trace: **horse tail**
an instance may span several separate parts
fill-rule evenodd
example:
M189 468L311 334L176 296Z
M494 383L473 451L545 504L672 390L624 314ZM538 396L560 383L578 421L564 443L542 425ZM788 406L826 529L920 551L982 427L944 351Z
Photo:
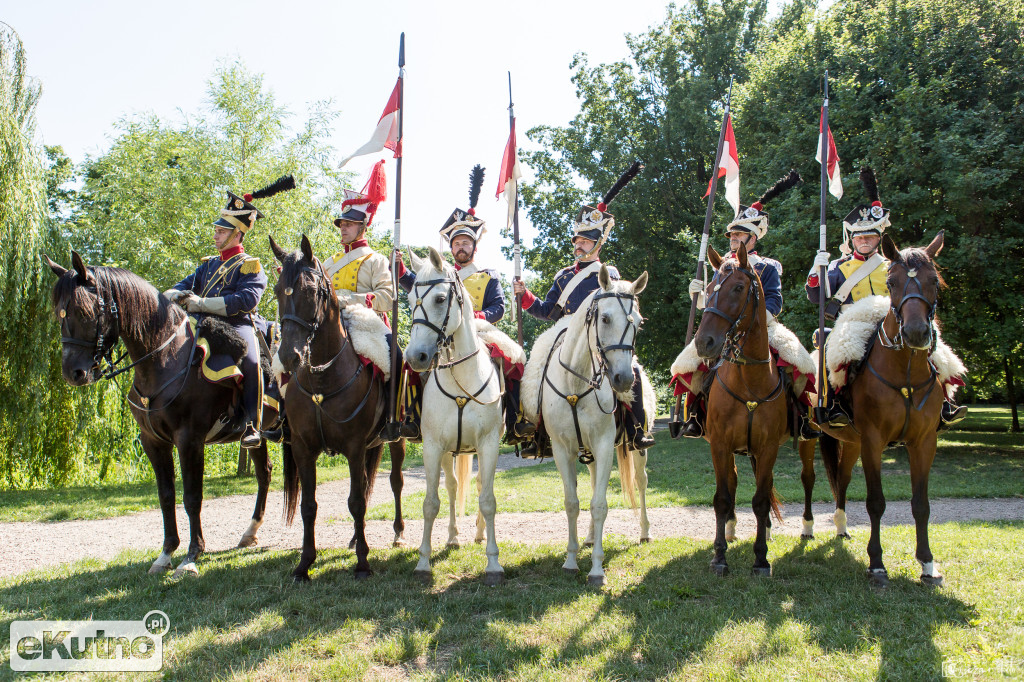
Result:
M365 500L368 507L373 490L384 449L382 443L374 448L370 448L366 451L364 464L366 481L365 486L366 493Z
M472 473L472 454L468 455L456 455L454 464L455 468L455 475L457 483L456 504L457 513L460 517L465 514L465 510L469 485Z
M616 448L617 460L619 469L622 491L625 499L635 511L638 507L638 503L636 489L636 477L633 459L636 455L623 440Z
M839 441L831 436L823 432L819 438L819 445L824 466L834 499L839 500L838 491L839 465L841 453Z
M283 517L286 525L291 525L294 518L299 498L299 480L297 474L297 466L293 455L290 441L286 438L282 443L282 456L284 487Z

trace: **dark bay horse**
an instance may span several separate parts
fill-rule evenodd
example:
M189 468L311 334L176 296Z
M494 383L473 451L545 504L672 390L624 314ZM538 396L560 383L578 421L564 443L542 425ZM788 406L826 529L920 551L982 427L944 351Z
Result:
M847 488L858 456L862 461L867 490L866 506L870 518L871 530L867 549L869 556L868 576L877 587L888 585L888 575L883 563L879 526L886 505L881 483L881 454L889 443L905 443L909 458L912 493L911 505L916 527L916 557L922 566L921 583L940 586L944 580L935 565L928 538L929 505L928 480L935 454L943 390L928 357L935 339L934 322L938 293L944 283L933 262L943 246L944 233L940 232L926 248L910 248L900 251L888 234L882 238L882 252L890 261L887 284L890 296L890 308L877 333L877 337L859 372L847 388L853 409L853 423L844 429L834 429L823 423L820 444L827 474L836 499L837 513L845 508Z
M735 524L735 500L737 484L736 454L747 454L757 482L752 507L757 520L757 532L754 546L755 560L752 571L754 575L771 576L771 566L767 559L767 543L771 510L782 520L773 484L773 470L779 447L788 438L787 405L782 377L769 350L764 292L758 275L749 265L745 246L741 246L735 259L724 260L713 248L708 251L709 261L716 271L707 291L707 304L694 339L696 352L711 365L721 359L708 395L706 440L710 443L716 479L716 492L713 499L717 525L711 569L718 575L726 575L727 524Z
M314 530L316 515L316 461L322 451L345 454L350 468L350 494L347 502L355 523L356 579L373 575L367 560L368 546L365 536L365 515L384 448L379 436L386 418L387 386L370 367L365 367L353 348L333 287L320 261L315 258L308 238L303 235L299 252L287 253L270 238L271 248L283 267L274 290L282 320L282 335L278 356L285 370L290 372L287 415L291 436L291 454L284 459L284 491L286 522L293 521L301 483L301 515L304 531L300 561L292 573L296 582L309 582L309 569L316 557ZM405 455L404 440L389 444L392 462L391 482L396 504L395 545L401 545L404 526L401 512L402 468Z
M235 402L238 390L209 382L200 377L200 367L191 363L195 345L183 310L165 298L144 279L126 270L112 267L87 267L79 254L72 252L73 269L66 269L43 256L58 279L52 293L52 301L62 335L62 372L65 380L73 386L84 386L101 379L101 361L109 358L119 339L123 342L134 367L134 378L128 400L140 430L141 443L154 469L164 528L163 550L148 571L157 574L171 569L171 556L180 543L175 516L175 498L173 449L177 449L183 484L183 503L190 522L190 545L174 576L197 572L195 561L205 548L200 519L203 492L204 450L207 437ZM258 484L257 500L252 520L238 546L256 545L256 532L263 520L271 472L266 443L250 451ZM242 433L242 424L216 437L216 442L237 441Z

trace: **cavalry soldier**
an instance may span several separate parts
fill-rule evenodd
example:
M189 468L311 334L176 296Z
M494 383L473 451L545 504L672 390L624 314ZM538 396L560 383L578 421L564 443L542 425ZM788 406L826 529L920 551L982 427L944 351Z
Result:
M723 258L734 258L741 245L746 245L748 261L760 279L765 299L766 312L776 319L784 306L781 285L782 266L779 261L757 254L757 243L767 235L769 224L769 215L763 208L773 198L795 186L802 179L794 169L788 174L780 179L749 207L741 204L735 219L725 227L725 234L729 240L730 252ZM691 393L682 382L677 382L689 406L687 418L680 431L684 437L701 438L704 433L705 408L702 402L703 396ZM801 439L817 438L819 433L811 424L805 411L800 411L799 433ZM705 283L699 279L693 279L689 286L690 299L696 293L698 297L697 307L702 310L705 306Z
M879 251L882 235L889 223L890 210L880 203L874 172L866 167L861 170L860 178L867 191L871 203L858 205L843 221L843 242L840 249L843 254L839 259L830 261L828 252L817 252L805 285L808 299L816 305L819 301L819 267L827 267L825 317L830 322L834 322L843 311L859 299L874 295L889 296L887 281L889 261ZM828 421L830 426L840 428L850 424L850 417L836 396L830 383L826 381L828 393ZM941 409L941 422L948 425L959 422L967 415L966 406L957 406L947 399ZM815 332L815 348L819 341Z
M618 181L597 206L584 205L576 216L572 241L575 262L557 273L553 284L543 301L529 291L521 280L513 280L514 292L519 295L522 309L538 319L554 321L576 312L589 295L599 288L598 276L601 269L600 250L615 223L614 216L607 212L607 203L644 167L637 162ZM644 450L654 445L654 438L644 430L647 423L638 366L634 363L633 399L625 426L633 450ZM523 448L526 456L537 455L537 446L535 441ZM620 275L614 266L608 266L609 277L619 279Z
M394 291L388 258L370 248L365 234L379 206L386 198L386 183L381 160L374 166L363 192L344 190L347 196L342 205L343 214L333 221L340 235L343 249L324 262L325 271L330 278L338 300L341 306L364 306L375 311L389 327L387 313L393 307Z
M256 332L267 334L268 324L255 310L267 285L267 277L262 271L259 259L245 253L242 243L246 234L263 215L251 202L295 187L293 176L285 176L264 189L239 197L229 191L227 204L214 224L214 241L219 255L204 257L195 272L182 280L163 294L189 312L198 315L215 315L221 317L236 330L246 342L247 351L240 364L243 375L243 407L247 424L240 443L243 448L254 449L263 443L259 429L262 417L263 381L259 359L261 346L257 343Z
M455 262L454 267L471 298L475 317L494 325L505 316L506 301L497 270L479 268L474 262L479 240L486 232L485 221L476 217L475 208L482 185L484 169L477 164L470 177L470 206L469 210L455 209L438 232L448 243ZM520 384L523 368L515 366L507 367L503 361L503 366L510 370L505 373L506 388L505 405L507 441L516 443L534 435L535 427L523 417L520 399ZM419 422L422 394L418 385L410 383L408 389L411 393L407 417L402 426L402 436L416 440L420 436ZM417 275L405 267L401 252L396 249L395 253L400 285L407 292L411 292Z

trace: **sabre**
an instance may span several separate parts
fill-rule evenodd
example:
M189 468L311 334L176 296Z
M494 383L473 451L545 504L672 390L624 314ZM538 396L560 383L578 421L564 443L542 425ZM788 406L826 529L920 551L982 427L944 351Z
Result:
M828 187L828 173L830 145L828 139L829 132L828 111L829 102L828 85L828 73L826 69L824 76L824 95L821 119L820 143L822 151L821 168L820 216L819 233L819 252L827 250L826 225L826 210ZM819 320L817 340L818 344L817 405L815 409L815 421L819 424L827 417L824 406L825 390L825 378L824 333L827 278L827 267L819 266L818 280L819 286Z
M515 184L515 192L513 208L513 240L514 280L521 280L521 251L518 215L518 183L513 176ZM521 294L516 294L516 307L517 341L519 345L523 346L523 324L521 304ZM509 70L508 74L509 92L509 112L510 136L514 131L514 115L511 84L511 74ZM513 150L516 154L518 150Z
M398 381L401 368L397 367L398 359L399 289L397 259L401 244L401 188L403 155L399 155L397 161L395 203L395 215L393 233L393 245L391 263L394 296L392 309L393 333L391 352L391 374L389 384L389 401L387 434L396 440L399 431L398 412ZM398 87L398 148L401 149L403 133L404 103L404 73L405 60L404 31L400 37L400 45L398 61L399 70Z

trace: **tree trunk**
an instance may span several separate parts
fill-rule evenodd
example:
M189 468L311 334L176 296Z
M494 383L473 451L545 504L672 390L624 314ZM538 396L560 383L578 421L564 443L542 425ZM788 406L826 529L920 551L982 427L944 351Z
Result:
M1017 405L1013 373L1009 359L1004 357L1004 364L1006 381L1007 393L1010 405L1012 417L1012 424L1011 431L1019 433L1021 430L1018 415Z

